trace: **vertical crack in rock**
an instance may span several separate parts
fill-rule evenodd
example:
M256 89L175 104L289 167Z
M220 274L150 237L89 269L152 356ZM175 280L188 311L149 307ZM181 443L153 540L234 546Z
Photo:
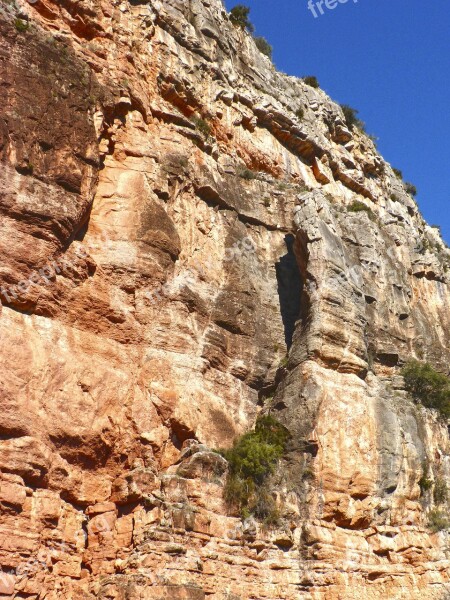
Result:
M302 281L294 250L294 245L295 239L292 234L288 234L285 239L287 253L282 256L276 265L276 269L279 300L285 335L285 342L288 350L291 348L295 329L295 325L301 314Z

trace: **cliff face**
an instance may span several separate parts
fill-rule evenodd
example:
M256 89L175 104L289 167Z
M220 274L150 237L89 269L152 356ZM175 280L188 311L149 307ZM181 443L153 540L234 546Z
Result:
M449 430L436 414L410 401L398 368L410 358L424 359L448 371L450 322L449 255L436 230L426 225L405 188L365 135L347 128L340 108L321 91L276 71L247 35L231 25L220 0L110 1L38 0L35 4L2 2L0 6L0 81L3 101L0 110L1 313L0 380L0 598L94 600L182 599L186 600L443 598L450 580L449 533L433 533L426 526L434 495L418 486L427 465L429 479L450 481ZM269 409L289 429L292 439L275 481L284 525L271 529L230 516L221 498L227 463L209 448L225 447L253 424L258 411ZM355 200L368 209L355 212Z

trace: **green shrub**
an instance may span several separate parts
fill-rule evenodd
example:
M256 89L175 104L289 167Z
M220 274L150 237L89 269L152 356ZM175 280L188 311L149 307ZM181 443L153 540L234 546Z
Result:
M229 16L230 19L233 24L234 25L242 29L246 29L250 32L254 32L254 27L249 18L250 11L249 7L244 5L238 4L230 11Z
M359 201L355 200L347 207L348 212L359 212L366 211L366 212L371 209L365 205L365 204Z
M364 122L360 120L357 116L359 111L346 104L341 104L340 106L344 114L344 117L348 128L351 129L354 127L356 127L362 131L365 131L365 126Z
M254 430L247 433L238 438L231 449L221 452L228 462L229 470L224 490L224 499L229 506L239 511L240 516L246 517L251 514L261 520L274 517L276 510L276 505L267 486L267 479L274 471L277 463L284 454L289 435L286 429L271 416L258 417Z
M211 128L209 124L203 119L201 117L193 116L191 119L195 126L202 135L206 138L210 136L211 134Z
M312 87L316 89L321 87L316 77L314 76L307 76L303 78L304 83Z
M441 505L446 503L448 499L448 488L447 484L445 480L441 478L437 478L434 485L433 496L434 500L437 505Z
M261 521L266 528L277 527L280 523L281 519L281 515L273 496L267 486L263 486L258 489L256 501L252 513L255 518Z
M450 518L448 513L444 511L438 509L434 509L429 513L428 518L428 527L434 532L436 532L450 529Z
M421 491L421 493L422 497L425 493L425 492L431 489L433 485L433 481L430 479L424 474L423 474L418 483Z
M402 374L405 380L405 385L408 392L410 392L414 399L418 401L424 406L428 408L437 409L443 417L450 418L450 379L443 374L435 370L430 364L417 361L410 361L402 368Z
M253 180L258 178L258 174L253 171L245 167L241 167L243 168L239 168L237 172L238 176L246 180Z
M375 216L372 210L366 205L362 202L355 200L347 207L347 211L353 213L366 212L371 219L374 220Z
M265 38L261 36L257 36L259 37L254 37L254 40L256 45L260 52L272 59L273 49L273 48Z
M299 108L295 113L296 117L300 120L301 120L305 117L304 116L305 113L303 108Z
M401 170L394 168L393 167L393 171L397 178L403 180L403 174Z
M415 185L411 183L407 182L405 184L405 188L408 194L409 194L415 197L417 194L417 189Z
M288 354L281 359L279 364L279 368L286 368L288 364L289 360Z
M14 22L15 27L18 32L26 32L29 28L29 23L19 18L16 18Z

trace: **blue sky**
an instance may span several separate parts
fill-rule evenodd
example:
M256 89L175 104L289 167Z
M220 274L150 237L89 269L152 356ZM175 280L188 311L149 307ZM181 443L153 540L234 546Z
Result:
M251 6L251 19L259 35L265 36L274 48L274 62L279 69L291 75L316 75L323 89L335 100L357 108L368 132L377 136L380 153L394 166L402 170L405 179L415 184L419 191L417 198L422 212L429 223L442 226L444 238L450 243L450 8L448 0L350 0L345 4L338 4L334 10L323 8L325 14L314 18L305 0L225 0L228 9L239 3Z

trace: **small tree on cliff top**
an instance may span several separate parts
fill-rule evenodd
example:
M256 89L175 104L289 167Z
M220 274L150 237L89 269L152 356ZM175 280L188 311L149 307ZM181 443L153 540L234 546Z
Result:
M254 27L249 18L250 8L244 5L238 4L230 12L230 19L233 24L243 29L247 29L250 33L254 32Z

